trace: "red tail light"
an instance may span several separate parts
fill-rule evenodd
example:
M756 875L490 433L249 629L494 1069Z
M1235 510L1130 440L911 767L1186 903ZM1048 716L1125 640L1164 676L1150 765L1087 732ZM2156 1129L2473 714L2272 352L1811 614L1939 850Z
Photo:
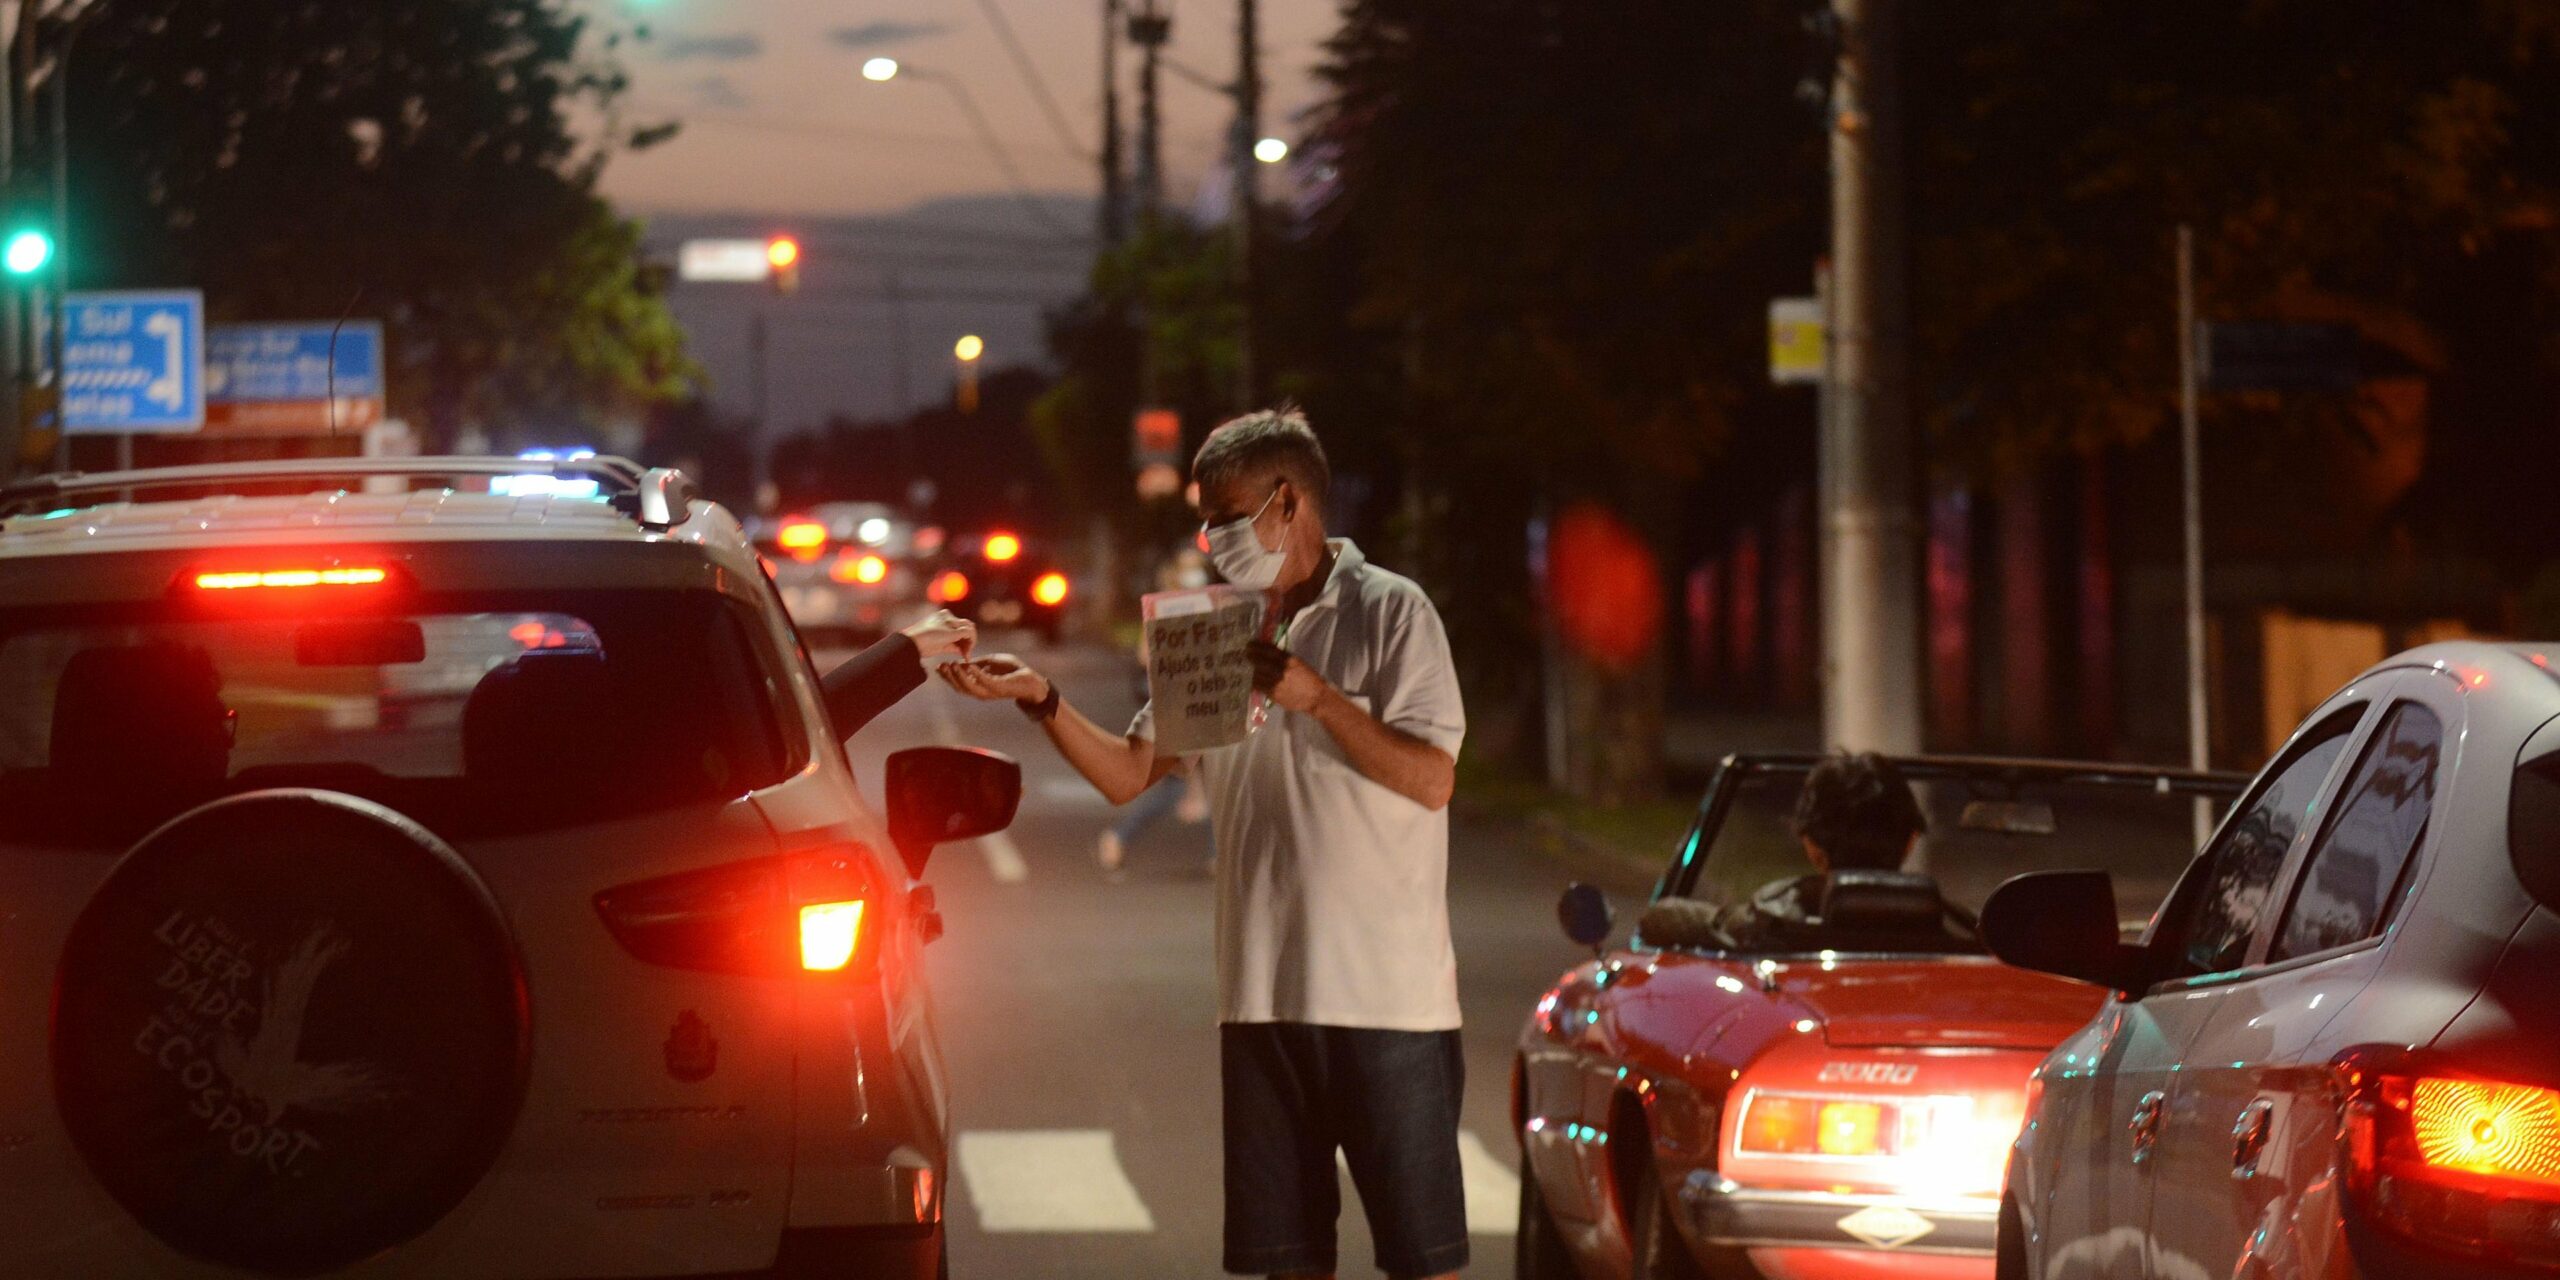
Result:
M271 569L202 572L195 575L194 584L198 589L210 591L328 587L359 587L384 585L389 579L389 571L381 566L341 566L275 567Z
M776 544L787 551L813 551L823 548L827 541L826 526L814 521L802 520L788 520L780 526L776 535Z
M2560 1091L2538 1085L2486 1080L2390 1050L2353 1052L2341 1058L2338 1070L2348 1098L2344 1139L2352 1192L2370 1218L2396 1234L2480 1259L2560 1266Z
M1040 605L1054 607L1064 602L1069 593L1069 580L1061 573L1053 571L1043 574L1035 580L1031 592L1033 599Z
M699 971L762 974L808 971L860 972L873 962L876 928L865 929L878 895L866 850L850 845L841 849L730 863L629 884L597 894L595 902L608 930L627 951L646 962Z
M983 548L985 558L992 563L1008 563L1019 557L1022 549L1021 541L1015 534L999 532L986 537Z
M937 576L929 585L928 596L933 603L945 604L958 602L966 598L972 586L966 575L956 570L949 570Z
M829 565L829 576L839 583L871 585L881 582L887 576L887 562L876 554L853 555L848 553L839 557Z

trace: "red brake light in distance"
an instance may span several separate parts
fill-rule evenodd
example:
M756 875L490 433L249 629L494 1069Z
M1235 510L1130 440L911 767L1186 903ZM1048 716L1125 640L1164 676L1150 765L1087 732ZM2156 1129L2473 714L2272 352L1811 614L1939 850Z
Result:
M813 552L823 548L827 541L826 526L814 521L804 520L788 520L781 525L776 534L776 544L788 552Z
M356 587L382 585L389 581L388 570L380 566L331 566L327 567L293 567L259 570L210 571L197 573L192 580L196 588L208 591L326 587Z
M1054 607L1064 602L1069 593L1069 580L1061 573L1053 571L1042 574L1034 583L1030 594L1039 605Z
M2397 1234L2475 1258L2560 1267L2560 1089L2371 1064L2381 1055L2357 1051L2343 1057L2338 1071L2348 1094L2345 1154L2354 1196L2366 1213Z
M1001 532L990 535L984 543L984 555L987 560L994 563L1007 563L1013 561L1022 553L1022 543L1016 535Z
M933 603L944 604L957 602L966 598L972 586L966 575L956 570L948 570L934 578L928 589L928 597Z
M848 553L838 556L829 566L829 577L839 583L871 585L882 582L887 574L887 562L876 554L855 555Z

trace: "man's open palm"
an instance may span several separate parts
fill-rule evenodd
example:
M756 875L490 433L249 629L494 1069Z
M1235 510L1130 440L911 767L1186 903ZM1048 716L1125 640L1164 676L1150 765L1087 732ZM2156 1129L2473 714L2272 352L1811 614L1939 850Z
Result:
M1009 654L991 654L974 660L950 663L938 668L938 675L954 688L967 695L983 700L1035 701L1046 696L1049 688L1047 680L1017 657Z

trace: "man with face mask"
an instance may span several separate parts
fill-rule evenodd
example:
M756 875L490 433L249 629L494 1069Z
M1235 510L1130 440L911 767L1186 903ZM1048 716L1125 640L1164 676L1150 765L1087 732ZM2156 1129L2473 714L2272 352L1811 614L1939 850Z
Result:
M1323 525L1330 468L1303 416L1286 409L1245 415L1214 430L1194 460L1205 534L1215 568L1234 585L1267 593L1265 635L1252 646L1256 682L1275 712L1242 742L1195 756L1210 801L1217 845L1217 938L1226 1176L1225 1269L1243 1275L1330 1277L1335 1270L1336 1150L1350 1169L1377 1243L1379 1268L1394 1277L1454 1276L1469 1254L1456 1135L1463 1070L1458 999L1446 904L1447 816L1465 720L1444 630L1433 604L1415 583L1370 564L1348 539L1328 539ZM1017 659L999 656L941 669L945 679L973 697L1014 699L1079 771L1115 804L1128 802L1178 763L1156 753L1151 706L1122 735L1098 726L1064 703L1055 685Z

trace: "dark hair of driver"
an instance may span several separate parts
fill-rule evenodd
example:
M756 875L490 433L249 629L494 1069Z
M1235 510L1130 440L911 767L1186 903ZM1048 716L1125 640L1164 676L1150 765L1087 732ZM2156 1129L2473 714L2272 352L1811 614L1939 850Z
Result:
M1926 828L1925 818L1905 779L1894 765L1873 753L1836 753L1825 758L1808 773L1795 807L1792 824L1796 834L1818 846L1837 870L1898 870L1912 838Z

